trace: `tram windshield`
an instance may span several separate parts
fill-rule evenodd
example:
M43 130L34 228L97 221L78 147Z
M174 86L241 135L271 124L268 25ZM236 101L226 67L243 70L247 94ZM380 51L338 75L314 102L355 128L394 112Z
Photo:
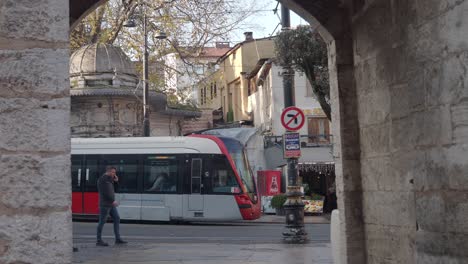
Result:
M246 155L242 146L238 141L233 139L220 137L223 142L227 148L229 153L234 161L235 165L241 179L247 190L246 191L250 198L254 201L254 195L256 194L256 190L254 181Z

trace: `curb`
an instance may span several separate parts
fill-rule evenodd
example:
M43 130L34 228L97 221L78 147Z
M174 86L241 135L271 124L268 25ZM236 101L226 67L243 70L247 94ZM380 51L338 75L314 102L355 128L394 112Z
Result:
M266 217L262 217L259 219L251 221L244 221L242 222L249 223L269 223L280 224L284 224L286 220L284 216L268 215ZM317 219L317 216L306 216L304 219L304 223L307 224L329 224L332 222L325 216L319 216L319 219ZM314 218L318 220L314 221Z

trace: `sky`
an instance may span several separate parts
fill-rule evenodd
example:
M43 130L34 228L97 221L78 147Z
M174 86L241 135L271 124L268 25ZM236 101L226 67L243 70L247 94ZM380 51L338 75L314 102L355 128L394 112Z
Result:
M245 21L245 25L233 32L232 31L231 37L232 43L235 44L244 40L244 36L243 33L247 31L253 31L253 38L261 38L270 36L275 35L277 31L281 30L281 25L277 26L280 22L281 5L278 6L278 11L275 15L273 11L277 5L278 2L274 0L241 0L239 1L245 3L244 6L249 6L253 3L255 6L253 10L253 15ZM292 28L298 25L303 25L308 24L306 21L294 13L295 12L290 11L291 24Z

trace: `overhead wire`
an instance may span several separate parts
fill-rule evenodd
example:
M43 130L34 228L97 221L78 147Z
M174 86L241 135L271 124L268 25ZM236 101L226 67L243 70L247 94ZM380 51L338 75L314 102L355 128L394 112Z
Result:
M269 36L272 37L273 35L281 24L282 23L278 23L272 32Z

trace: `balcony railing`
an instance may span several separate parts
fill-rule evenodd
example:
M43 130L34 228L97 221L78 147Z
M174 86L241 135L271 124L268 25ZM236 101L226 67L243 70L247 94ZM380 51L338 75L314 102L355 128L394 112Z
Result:
M328 134L322 134L320 135L300 135L301 147L303 148L326 147L332 146L333 142L333 136ZM268 148L277 146L278 147L282 147L283 143L283 136L264 136L264 148Z

